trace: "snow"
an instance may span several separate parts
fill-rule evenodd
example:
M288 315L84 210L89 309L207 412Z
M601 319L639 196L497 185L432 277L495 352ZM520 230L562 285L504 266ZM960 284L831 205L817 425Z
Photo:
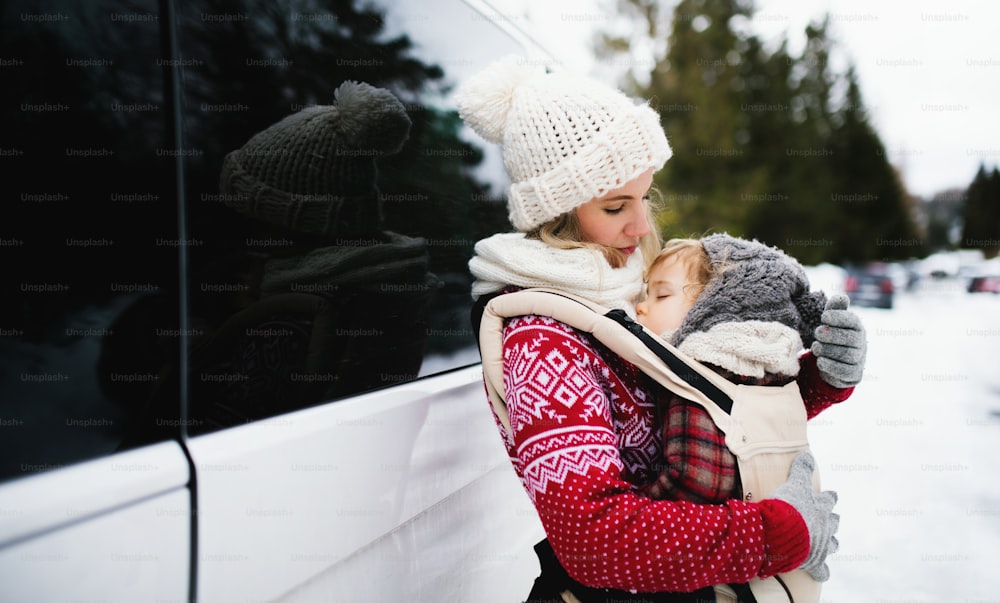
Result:
M810 436L825 487L839 492L840 550L828 559L832 577L824 586L823 603L1000 602L1000 579L996 568L1000 555L1000 369L1000 295L966 293L964 278L923 279L912 292L898 290L894 309L854 308L866 325L869 347L865 378L850 399L812 420ZM842 289L843 271L835 265L806 267L814 288L833 293ZM38 371L39 351L0 349L7 371ZM77 416L70 390L59 394L47 390L53 404L69 416ZM510 578L515 598L530 586L532 576ZM955 267L970 263L941 255L930 262ZM64 350L95 355L93 341ZM475 361L473 349L441 362ZM96 430L74 430L95 434L94 449L109 446ZM102 326L108 317L104 316L80 321L81 326ZM996 261L978 264L983 271L996 270ZM8 390L13 400L33 401Z
M910 291L898 288L893 310L853 307L865 324L869 347L864 379L850 399L812 420L809 435L825 488L838 492L840 550L828 558L832 578L824 584L820 603L1000 603L1000 462L1000 295L966 293L966 279L952 278L922 280ZM843 290L844 270L837 265L806 266L812 287L832 294ZM511 580L515 598L535 574ZM941 256L934 259L957 267L969 258Z
M850 399L813 420L810 435L825 487L839 492L840 550L828 559L832 576L823 589L823 602L996 601L1000 579L995 568L1000 555L1000 376L996 359L1000 351L1000 295L966 293L961 278L922 282L913 293L897 293L894 310L855 308L866 326L869 346L865 377Z
M865 377L850 399L812 420L809 435L825 488L837 491L840 550L828 558L832 578L824 585L821 603L1000 603L1000 573L996 570L1000 554L1000 369L1000 295L967 293L965 278L923 279L910 291L898 288L893 310L853 307L864 322L869 343ZM844 270L837 265L806 266L812 287L832 294L843 290ZM932 262L950 263L955 270L969 258L941 255ZM535 574L512 581L513 597L522 592Z
M984 261L978 266L979 274L984 275L1000 276L1000 257L995 257L990 260Z
M811 285L811 290L821 290L825 292L829 295L836 293L841 293L844 289L843 285L846 277L846 271L839 266L831 264L826 263L815 266L808 266L804 267Z

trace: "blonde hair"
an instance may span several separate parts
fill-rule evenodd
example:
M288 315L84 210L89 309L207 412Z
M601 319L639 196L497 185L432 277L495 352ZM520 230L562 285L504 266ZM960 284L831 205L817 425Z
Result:
M607 247L596 243L584 241L581 226L575 210L571 210L527 233L525 237L539 240L553 247L560 249L586 248L600 251L613 268L622 268L629 258L618 249ZM651 198L647 203L647 212L646 217L651 231L639 240L638 246L645 258L654 257L660 250L661 240L654 216L659 209L659 202ZM651 188L650 196L654 196L655 190Z
M649 263L644 274L644 282L648 284L649 277L655 268L672 258L677 260L687 267L690 282L684 284L683 291L692 299L697 299L708 284L721 270L713 268L711 261L703 245L699 239L689 238L675 238L667 241L662 248Z

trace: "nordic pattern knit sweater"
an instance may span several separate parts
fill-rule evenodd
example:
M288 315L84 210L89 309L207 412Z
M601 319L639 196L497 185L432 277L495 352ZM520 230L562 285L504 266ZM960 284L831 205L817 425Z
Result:
M768 500L751 503L734 499L718 505L651 499L638 494L638 487L656 476L653 468L661 456L655 404L639 370L587 336L549 317L525 316L508 320L503 333L504 390L511 426L510 433L497 421L512 463L535 506L553 550L570 576L588 586L648 592L690 591L720 583L744 583L757 575L765 577L797 568L809 554L809 535L802 517L784 501ZM822 383L814 366L810 372L804 365L799 381L805 398L818 401L809 411L810 417L837 400L839 391Z

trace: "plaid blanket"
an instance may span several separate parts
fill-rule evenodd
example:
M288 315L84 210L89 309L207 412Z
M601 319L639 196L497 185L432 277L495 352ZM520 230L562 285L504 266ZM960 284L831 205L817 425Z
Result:
M702 407L661 388L656 388L659 392L658 411L661 426L662 454L660 461L653 466L656 478L640 487L640 492L650 498L711 504L717 504L733 498L743 498L736 458L726 446L724 434ZM711 366L716 372L735 383L747 385L785 385L796 378L782 375L767 375L759 379L742 376Z

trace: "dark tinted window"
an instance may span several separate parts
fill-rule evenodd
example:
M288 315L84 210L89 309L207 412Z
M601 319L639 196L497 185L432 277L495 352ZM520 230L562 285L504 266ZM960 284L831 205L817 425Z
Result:
M122 446L151 397L177 409L178 391L160 372L178 352L176 187L168 131L172 109L166 97L156 1L4 2L0 27L0 114L0 162L4 181L0 194L0 368L0 480L111 453ZM178 424L174 420L159 437L172 437Z
M497 156L465 132L449 95L456 81L517 47L493 22L455 0L444 2L184 2L178 8L185 168L187 279L190 336L187 363L189 413L184 420L191 433L200 433L399 383L479 361L468 319L471 302L467 262L476 239L508 227L501 195L505 183ZM152 407L145 424L152 426L169 418L172 407Z
M492 20L456 0L423 2L203 1L176 3L178 56L171 56L158 2L146 0L90 3L6 2L2 10L0 65L3 74L0 155L5 177L0 235L3 272L0 311L0 480L14 477L181 435L181 428L198 433L396 384L479 361L468 324L470 278L466 266L476 239L508 227L501 195L506 182L497 152L464 130L449 96L456 82L518 47ZM335 104L316 125L324 132L311 138L287 121L309 107ZM175 122L169 82L172 68L180 69L180 123ZM405 119L372 120L372 115L397 102ZM376 95L366 103L358 100L358 89ZM178 163L185 183L177 189Z

